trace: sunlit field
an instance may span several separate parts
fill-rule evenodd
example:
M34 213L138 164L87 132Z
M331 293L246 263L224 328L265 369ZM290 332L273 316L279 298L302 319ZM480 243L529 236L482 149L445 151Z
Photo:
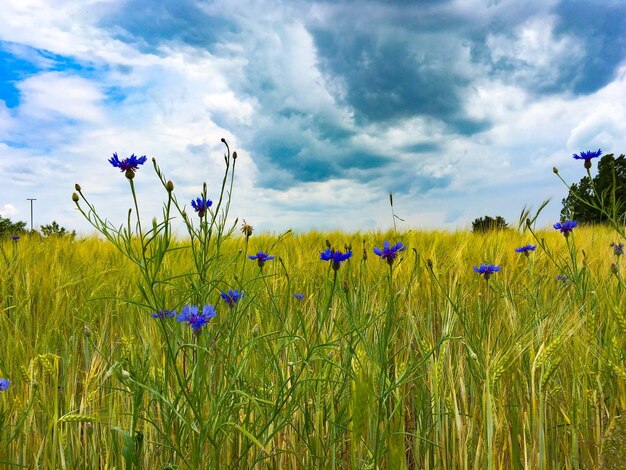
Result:
M626 405L626 320L622 274L616 233L608 228L575 227L566 237L560 230L503 230L480 234L438 231L261 234L231 217L226 224L227 190L202 216L189 207L186 212L193 236L174 238L163 220L143 229L131 221L119 233L107 232L119 249L103 237L44 239L29 236L2 241L0 375L11 382L0 394L0 462L19 468L423 468L427 469L484 468L622 468L626 428L617 418ZM173 218L174 194L163 177L166 219ZM94 220L89 204L81 194L78 206ZM500 267L499 272L475 272L484 263ZM269 256L266 262L250 259L261 251ZM537 247L535 251L515 252L529 243ZM342 261L335 254L353 254Z

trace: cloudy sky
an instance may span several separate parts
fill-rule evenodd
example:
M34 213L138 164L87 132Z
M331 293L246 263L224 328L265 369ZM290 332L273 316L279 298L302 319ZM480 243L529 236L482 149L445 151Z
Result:
M550 170L556 165L571 183L583 176L582 163L571 159L572 153L601 148L606 153L626 153L626 3L622 0L417 0L413 1L189 0L0 0L0 215L28 222L29 198L35 198L35 226L55 220L68 228L89 231L70 199L77 181L91 201L116 224L121 223L131 203L126 179L106 161L114 153L154 156L169 179L175 183L179 200L191 200L206 181L213 196L223 169L223 136L240 155L232 213L260 229L327 229L364 230L389 227L392 222L387 193L393 191L395 212L406 221L398 227L463 228L480 215L501 215L513 223L525 205L537 207L545 198L552 198L541 223L556 222L565 188ZM135 177L145 217L158 214L165 196L148 164Z

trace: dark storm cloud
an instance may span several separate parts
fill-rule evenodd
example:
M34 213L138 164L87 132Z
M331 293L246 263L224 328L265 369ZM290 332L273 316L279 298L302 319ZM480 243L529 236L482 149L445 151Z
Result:
M613 79L617 67L623 62L626 55L626 2L621 1L607 2L591 2L578 0L562 1L555 10L560 20L556 29L557 33L568 33L573 35L584 43L586 54L583 62L578 66L579 73L577 77L572 77L573 91L580 94L592 93L606 85Z
M385 121L390 123L416 116L428 116L443 120L454 128L468 129L471 120L463 116L461 109L463 104L463 92L471 83L470 78L454 72L457 59L455 50L445 45L439 48L436 44L428 44L418 48L408 37L381 38L374 32L352 31L333 25L325 29L312 29L318 51L322 59L323 70L329 75L342 77L346 86L346 103L356 111L357 122L365 123Z
M126 0L103 17L100 22L100 26L117 31L119 39L132 43L145 52L157 52L159 45L175 42L183 43L187 45L209 50L216 44L224 40L232 34L236 33L238 29L235 23L220 15L208 13L206 7L214 3L210 1L178 0Z

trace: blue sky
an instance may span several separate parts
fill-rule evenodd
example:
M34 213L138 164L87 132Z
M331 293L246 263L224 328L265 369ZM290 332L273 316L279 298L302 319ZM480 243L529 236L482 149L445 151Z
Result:
M582 164L571 159L572 153L600 148L606 153L626 153L626 4L622 1L486 0L360 1L98 0L26 0L3 5L0 25L0 215L27 221L29 217L28 197L35 197L35 225L56 221L85 233L90 229L76 211L70 197L76 181L99 209L115 223L123 221L131 202L125 179L106 162L112 153L154 156L184 201L197 195L207 180L210 196L218 188L223 158L222 136L240 155L232 213L261 229L385 229L392 223L387 194L393 191L395 212L404 219L403 228L466 228L476 216L499 215L514 223L524 206L538 206L544 199L553 198L540 222L555 223L566 190L550 171L556 165L571 183L582 177ZM136 176L145 218L159 214L164 197L149 166Z

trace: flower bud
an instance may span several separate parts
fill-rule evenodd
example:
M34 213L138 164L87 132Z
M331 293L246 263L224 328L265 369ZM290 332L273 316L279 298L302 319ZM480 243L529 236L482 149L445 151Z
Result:
M616 263L612 263L610 267L611 272L616 275L618 274L618 265L617 267Z
M130 378L130 373L126 370L122 370L121 373L122 377L126 379Z
M88 338L92 336L92 332L88 326L86 325L85 324L84 331L84 336Z
M72 196L72 201L76 203L79 202L79 197L77 193L73 193Z
M554 174L558 174L559 171L557 167L553 167L552 171L553 171Z
M172 181L170 180L168 180L166 184L166 189L170 194L174 189L174 185Z
M233 153L233 160L236 160L238 156L236 151L234 152Z
M427 260L427 264L428 268L432 269L433 267L433 263L431 259L429 257Z
M75 190L79 192L81 191L81 187L77 182L75 185Z

